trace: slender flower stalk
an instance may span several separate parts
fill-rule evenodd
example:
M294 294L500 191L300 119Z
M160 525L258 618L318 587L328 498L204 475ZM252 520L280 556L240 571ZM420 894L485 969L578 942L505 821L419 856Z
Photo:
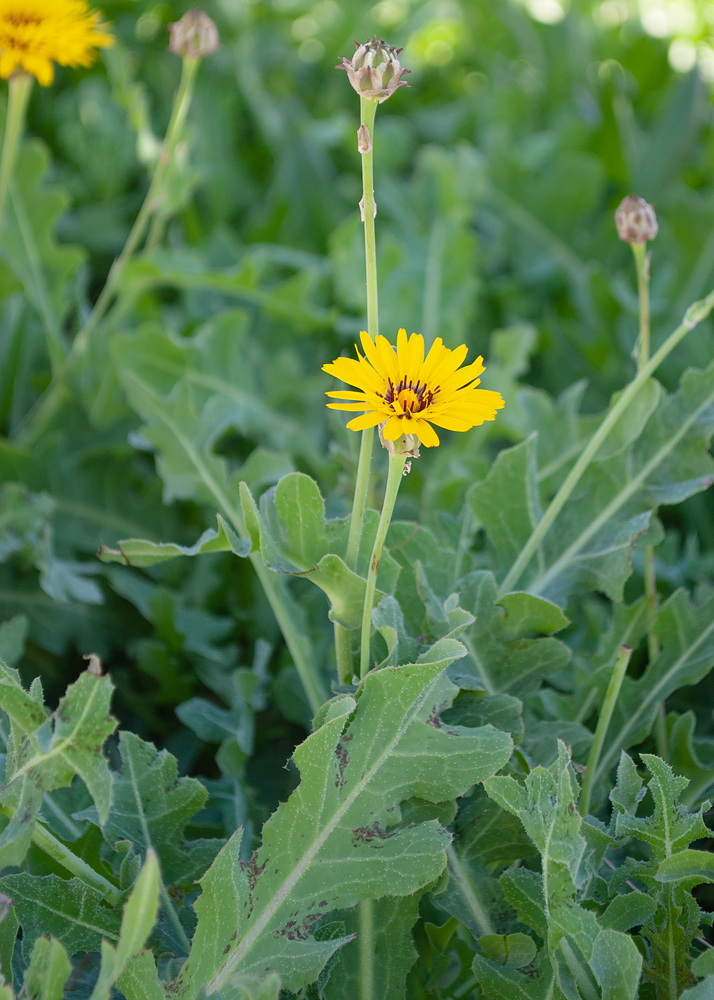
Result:
M361 204L364 222L367 302L367 325L370 336L375 340L379 332L378 309L378 288L376 250L374 187L373 172L373 133L378 99L360 97L361 121L358 140L362 163L363 194ZM362 430L356 480L345 561L351 570L355 571L363 526L368 490L374 434L374 427ZM336 623L334 629L338 679L340 683L348 683L352 676L352 657L350 632Z
M500 597L514 588L582 476L617 422L632 402L646 381L686 335L708 316L714 307L714 291L705 298L692 304L679 325L625 388L595 433L590 439L513 564L499 589Z
M619 651L608 686L602 708L600 713L583 780L580 802L580 813L584 816L588 814L593 782L603 745L629 662L632 652L632 647L628 645L622 645Z
M152 215L156 209L168 167L172 163L192 99L197 69L200 61L199 57L185 56L182 61L182 70L180 82L162 149L146 196L119 257L114 261L104 286L86 322L75 339L71 355L79 356L85 352L95 329L105 314L115 294L117 286L127 264L141 243Z
M94 332L112 303L123 271L141 243L152 215L160 199L166 172L173 159L191 103L200 57L184 56L181 77L163 144L147 194L119 257L114 261L104 286L87 320L76 336L64 363L54 371L52 381L27 415L17 437L20 443L30 445L40 436L53 419L67 394L67 381L86 352Z
M21 71L14 74L9 80L7 113L5 133L3 141L2 157L0 161L0 227L3 220L8 191L24 129L27 107L32 86L33 78L30 74Z
M639 197L628 196L621 204L616 215L616 223L621 240L630 243L633 253L637 277L639 309L639 333L634 353L639 371L647 364L650 356L650 298L649 294L650 254L647 250L647 241L657 236L658 224L653 207ZM658 605L654 546L647 545L644 552L644 579L648 616L648 661L653 662L659 654L660 646L655 627ZM659 707L656 729L656 740L659 755L666 759L667 747L665 708L662 702Z
M372 617L377 575L387 533L392 518L394 507L403 475L407 456L407 452L396 452L389 456L388 476L382 510L372 551L366 584L362 623L361 638L360 679L364 679L370 668L370 656Z

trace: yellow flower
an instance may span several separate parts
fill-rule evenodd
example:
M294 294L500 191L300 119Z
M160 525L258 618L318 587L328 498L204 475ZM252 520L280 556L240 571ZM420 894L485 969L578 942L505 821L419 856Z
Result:
M439 439L431 424L451 430L465 431L496 417L496 411L505 405L499 392L477 388L484 368L481 356L465 368L460 368L468 349L463 345L454 350L447 349L440 338L436 339L428 354L424 357L424 338L414 333L408 340L404 329L399 329L396 351L383 336L377 336L375 343L365 331L360 334L365 357L357 350L359 360L340 357L322 369L346 383L357 387L360 391L333 391L326 394L343 401L327 404L331 409L365 411L346 425L355 432L382 423L382 434L386 440L396 440L404 434L415 434L426 447L439 445Z
M99 14L90 10L84 0L0 0L0 77L9 78L16 70L22 70L36 77L40 84L48 87L53 81L53 62L69 66L90 65L96 57L96 48L112 45L113 39L99 22Z

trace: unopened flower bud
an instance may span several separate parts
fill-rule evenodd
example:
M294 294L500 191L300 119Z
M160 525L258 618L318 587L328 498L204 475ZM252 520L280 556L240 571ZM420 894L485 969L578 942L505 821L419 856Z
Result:
M620 239L630 244L643 244L655 238L658 232L658 223L653 206L640 197L628 194L623 200L616 211L615 218L618 234Z
M170 38L169 51L183 57L200 58L216 52L220 48L218 32L215 23L201 8L191 8L179 21L169 24Z
M375 98L381 103L391 96L399 86L408 86L400 77L411 72L400 65L398 57L402 50L374 38L362 44L355 42L356 51L351 61L343 57L337 68L346 69L351 85L360 96Z

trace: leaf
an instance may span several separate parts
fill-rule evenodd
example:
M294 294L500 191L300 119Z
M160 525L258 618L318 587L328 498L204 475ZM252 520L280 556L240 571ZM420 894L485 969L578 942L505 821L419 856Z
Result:
M250 542L239 538L220 515L217 515L218 529L207 529L193 546L183 546L173 543L154 543L146 540L134 539L119 541L117 550L101 545L98 553L100 560L105 563L118 562L126 566L148 567L181 556L192 557L204 553L230 551L242 557L246 556L250 551Z
M474 959L473 968L479 984L486 996L495 1000L552 1000L563 1000L563 995L558 987L547 961L541 960L540 966L532 976L493 962L483 956L477 954Z
M28 631L28 619L22 615L18 615L0 624L0 660L12 668L19 659L23 653Z
M71 956L78 951L99 951L103 938L114 942L118 941L120 921L119 914L104 905L102 894L78 878L66 880L53 875L39 877L24 873L6 875L0 881L0 891L5 892L13 898L23 933L23 953L27 960L36 941L43 934L53 934Z
M101 750L105 740L114 730L117 723L108 713L113 687L108 677L101 677L90 671L83 673L75 683L69 686L56 711L51 717L42 704L41 688L38 701L35 693L24 691L16 671L0 664L0 706L10 716L11 726L4 786L0 792L0 801L12 817L0 836L0 854L4 865L20 863L29 845L38 812L45 792L70 785L75 774L82 778L94 801L99 815L104 818L108 813L112 791L112 776Z
M676 394L664 394L638 437L625 449L592 462L545 538L522 578L527 590L563 604L572 591L600 589L614 600L621 600L623 584L631 572L630 555L637 536L648 528L651 511L660 505L678 503L711 484L714 470L708 447L714 426L714 363L704 370L687 370ZM494 547L499 572L509 569L541 517L542 508L536 482L536 441L534 437L500 454L487 479L468 494L475 513L484 525Z
M543 630L549 632L561 622L567 621L563 616L555 613L551 604L531 595L517 595L516 601L503 608L497 600L496 581L491 573L478 570L461 580L459 599L462 608L470 612L476 621L461 635L470 656L451 671L451 675L461 686L485 690L488 694L509 693L521 697L538 687L544 677L563 669L570 659L570 651L564 643L550 636L531 638L532 632Z
M630 747L642 741L650 731L660 703L680 687L697 683L708 673L714 663L714 597L703 600L701 604L694 604L684 590L678 590L662 604L654 627L661 642L661 652L637 681L625 676L608 734L607 746L603 751L597 771L598 778L604 777L622 748Z
M708 977L692 987L683 991L680 995L680 1000L714 1000L714 976L708 976Z
M159 895L161 882L157 857L153 850L147 850L146 859L124 907L118 942L116 948L103 940L101 951L101 965L98 978L90 1000L108 1000L113 986L124 972L131 960L141 952L156 922L159 906Z
M103 834L111 845L121 840L130 841L143 858L151 848L155 851L160 863L163 876L169 884L190 884L203 873L216 851L217 841L185 841L184 827L204 804L207 796L206 790L198 780L186 777L178 778L177 760L165 750L159 752L152 744L145 742L133 733L122 731L119 740L119 751L122 763L121 773L115 779L113 803L108 817L103 826Z
M670 766L655 755L640 754L651 775L648 788L654 800L654 811L651 816L639 817L624 813L617 816L616 827L618 836L634 836L650 845L654 861L660 862L687 848L692 841L708 836L708 831L700 813L687 813L678 806L678 796L688 783L686 778L675 776Z
M695 976L714 976L714 949L708 948L696 957L692 963L692 971Z
M637 1000L642 966L642 957L631 937L613 930L604 929L598 935L593 945L592 954L589 963L602 987L602 1000Z
M360 948L362 907L333 915L344 922L344 934L355 935L356 939L342 946L336 954L324 990L325 1000L344 1000L345 996L359 996L362 962L370 962L373 981L378 988L380 1000L403 1000L406 978L418 955L411 932L419 917L419 905L424 892L417 892L412 895L398 898L388 897L366 903L370 907L373 932L373 946L368 957L364 958Z
M529 965L536 957L536 945L532 938L525 934L519 932L509 935L483 935L477 941L485 957L494 963L516 969Z
M256 974L267 967L281 975L284 988L295 990L314 979L341 941L319 941L309 934L312 924L330 910L354 906L360 899L410 894L437 877L444 868L445 835L437 820L400 828L400 801L415 796L434 802L450 799L503 765L510 755L511 738L488 727L478 730L442 727L438 713L450 704L456 690L443 673L448 661L372 671L360 689L356 711L327 721L295 751L294 760L301 772L301 783L285 804L280 806L263 829L263 844L248 864L238 867L240 834L230 840L202 881L203 893L195 905L199 920L191 954L175 985L178 996L191 996L198 983L207 983L208 993L221 988L235 973Z
M675 772L689 778L689 784L686 791L682 793L681 801L690 808L701 801L714 784L714 741L706 738L698 740L695 736L696 717L692 710L680 715L670 714L667 719L669 752L667 757Z
M256 977L242 976L235 977L231 982L228 995L234 997L238 1000L279 1000L281 983L279 976L270 973L264 980L260 980Z
M165 1000L166 996L164 986L159 979L155 961L151 951L147 950L142 950L131 959L117 981L117 987L127 1000Z
M0 489L0 562L4 562L13 554L24 550L33 551L40 543L41 537L53 512L53 503L50 497L43 494L31 494L23 484L14 482L5 482Z
M599 918L600 925L605 929L611 929L624 932L649 922L654 915L657 905L657 901L645 893L632 891L622 895L616 895L609 903L606 910Z
M54 234L57 218L66 206L66 196L57 187L49 188L42 183L48 167L49 155L41 144L35 141L25 143L19 154L14 173L2 236L2 254L5 266L10 268L22 285L25 295L41 319L48 340L58 351L54 359L61 358L62 328L69 303L65 284L85 256L78 248L65 246L55 241Z
M364 604L366 580L348 568L343 559L347 540L346 521L325 521L324 501L316 482L303 473L292 473L284 477L261 497L258 510L246 485L242 484L241 496L244 521L258 525L261 554L266 565L276 572L298 575L313 582L326 593L331 603L330 618L347 629L360 628ZM398 569L387 553L380 564L378 583L383 587L392 585ZM365 548L373 526L367 523L363 534L361 547ZM375 603L385 597L383 591L376 590Z
M71 964L66 951L62 944L54 937L48 939L41 937L35 941L23 982L23 991L30 997L37 997L41 1000L62 1000L65 984L72 970Z
M260 374L262 357L252 346L252 337L246 311L227 310L205 324L190 338L172 335L162 324L144 324L134 334L123 333L113 336L111 343L112 356L123 380L137 379L158 396L184 394L199 413L207 404L213 413L222 415L219 427L233 426L243 434L280 450L287 448L291 453L305 457L315 469L325 464L304 426L269 407L264 401L265 395ZM247 480L254 491L270 484L243 472L240 477Z
M686 880L692 887L702 883L714 881L714 856L708 851L690 849L681 851L663 859L658 866L656 877L657 881L665 883Z

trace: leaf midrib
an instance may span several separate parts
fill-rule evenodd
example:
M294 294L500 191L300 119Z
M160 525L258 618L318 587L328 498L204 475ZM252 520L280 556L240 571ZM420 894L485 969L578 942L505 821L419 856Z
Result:
M680 427L677 433L668 440L632 480L588 526L581 534L546 572L539 577L528 587L532 593L539 593L565 568L590 540L631 497L643 484L649 476L661 463L684 436L698 418L714 401L714 390Z
M248 952L289 894L303 876L322 847L346 813L364 790L411 725L441 674L437 674L422 694L389 744L370 770L356 784L354 791L348 796L310 848L306 852L299 863L274 895L246 937L243 938L236 949L225 962L220 970L207 985L206 989L209 994L218 990L233 973L241 960Z

